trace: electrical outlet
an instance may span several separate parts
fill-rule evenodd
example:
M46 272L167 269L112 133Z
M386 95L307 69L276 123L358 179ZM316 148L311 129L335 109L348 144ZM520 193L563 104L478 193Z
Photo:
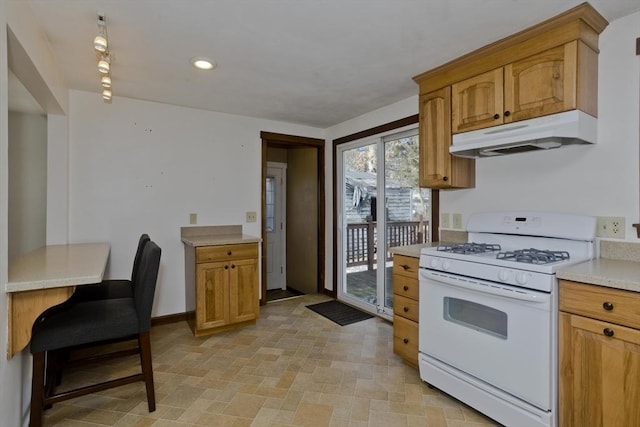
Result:
M453 213L452 216L452 225L454 229L462 229L462 215L459 213Z
M450 226L449 213L441 213L440 222L440 228L449 228Z
M246 221L247 223L256 222L257 218L257 213L255 212L246 212Z
M189 216L189 223L192 224L197 224L197 213L190 213Z
M614 238L625 239L625 217L597 217L596 237Z

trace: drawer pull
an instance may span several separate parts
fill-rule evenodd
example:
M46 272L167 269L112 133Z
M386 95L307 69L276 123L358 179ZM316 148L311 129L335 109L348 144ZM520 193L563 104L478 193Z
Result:
M404 344L408 344L409 343L409 339L405 338L403 340Z
M232 251L228 251L227 254L229 256L233 255L232 254Z
M409 288L406 284L405 286L404 284L403 289L405 292L409 290Z
M403 309L403 310L406 314L409 310L409 307L406 307L406 305Z
M410 269L410 266L406 264L404 264L400 266L405 270L405 271Z
M603 331L604 335L608 337L613 337L614 335L614 331L610 328L605 328Z
M609 311L613 310L614 306L611 302L604 302L603 304L603 308L608 311Z

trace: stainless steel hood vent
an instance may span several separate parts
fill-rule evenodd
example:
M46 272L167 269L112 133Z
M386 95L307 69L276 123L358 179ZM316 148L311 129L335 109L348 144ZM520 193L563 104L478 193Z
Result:
M565 112L498 126L453 135L453 140L450 149L450 153L457 156L475 158L495 156L540 150L546 150L572 144L584 144L595 143L597 139L597 119L579 110Z

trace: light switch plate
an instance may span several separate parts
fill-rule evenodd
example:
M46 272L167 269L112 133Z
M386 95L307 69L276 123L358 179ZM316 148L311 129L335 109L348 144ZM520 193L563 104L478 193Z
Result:
M462 215L459 213L453 213L452 216L452 227L455 229L462 229Z
M257 213L255 212L246 212L246 221L247 223L256 222L257 220Z
M189 223L192 224L197 224L197 213L190 213L189 216Z
M450 228L450 226L449 213L441 213L440 218L440 228Z

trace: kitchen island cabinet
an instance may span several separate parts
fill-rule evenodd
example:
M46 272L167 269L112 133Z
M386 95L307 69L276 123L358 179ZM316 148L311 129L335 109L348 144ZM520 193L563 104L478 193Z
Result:
M565 427L581 426L630 427L640 425L640 339L640 293L560 279L559 288L559 425Z
M206 237L182 237L185 244L185 294L187 310L187 321L195 336L207 335L254 324L259 315L259 239L238 235L223 234Z

